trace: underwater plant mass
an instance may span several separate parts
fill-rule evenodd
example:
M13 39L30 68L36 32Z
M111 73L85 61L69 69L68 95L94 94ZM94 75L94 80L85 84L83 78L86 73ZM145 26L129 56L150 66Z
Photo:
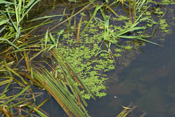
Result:
M117 0L119 1L112 0L110 1L106 0L102 1L94 0L75 1L70 0L66 1L48 0L44 1L36 0L18 0L8 1L4 0L0 2L0 49L0 71L1 101L0 108L1 116L37 116L48 117L47 110L42 110L42 106L49 101L50 97L54 98L67 115L68 116L85 117L90 116L85 108L89 105L86 101L92 99L96 100L107 95L106 88L108 77L106 74L117 68L118 71L129 64L127 55L131 54L136 55L139 48L146 45L146 43L152 44L156 46L163 46L159 44L160 40L154 40L154 35L158 28L161 33L167 34L171 32L164 16L165 14L165 10L154 6L163 5L174 4L174 2L170 0L164 0L157 2L150 0ZM119 113L118 117L123 117L128 115L134 107L129 106ZM47 94L47 98L43 96ZM44 11L43 9L48 9Z

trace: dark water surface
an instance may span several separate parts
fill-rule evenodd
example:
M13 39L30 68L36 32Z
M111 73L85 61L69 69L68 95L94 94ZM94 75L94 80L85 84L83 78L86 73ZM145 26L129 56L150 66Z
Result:
M143 52L137 56L135 60L131 63L129 67L123 70L119 75L115 77L112 72L109 76L109 80L114 78L119 79L119 81L110 85L107 96L102 98L95 101L89 102L88 110L89 114L93 117L115 117L122 109L121 105L127 106L131 103L138 107L128 116L138 117L144 113L146 113L145 117L175 117L175 28L173 28L173 34L166 36L165 42L163 43L164 47L161 47L149 44L146 47L142 48Z
M142 53L138 55L134 61L130 64L128 68L125 68L122 72L115 76L115 71L111 72L108 76L110 81L112 79L114 82L110 84L107 90L108 95L95 101L92 100L88 101L88 113L93 117L114 117L118 114L123 110L122 105L127 106L131 103L138 107L127 117L138 117L144 113L146 113L145 117L175 117L175 51L175 28L173 28L173 34L166 36L165 42L161 43L164 47L156 46L151 44L147 44L147 46L142 48ZM42 108L49 113L50 117L56 117L61 116L59 117L67 116L61 108L53 98ZM164 33L157 32L158 38ZM168 19L171 16L166 16L168 21ZM170 21L168 25L171 25Z

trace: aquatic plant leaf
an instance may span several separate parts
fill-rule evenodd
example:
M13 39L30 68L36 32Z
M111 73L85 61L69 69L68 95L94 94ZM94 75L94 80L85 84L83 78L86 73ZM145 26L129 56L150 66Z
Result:
M33 7L34 6L41 0L30 0L30 1L26 6L25 5L23 9L27 10L24 12L23 13L18 22L19 24L21 22L28 13ZM17 10L16 12L18 12Z
M1 0L0 3L1 4L13 4L15 3L11 2L5 0Z
M30 65L28 57L26 52L24 50L23 52L25 61L28 73L29 72L30 74Z
M12 101L18 97L28 89L30 88L30 85L27 86L19 93L12 98L2 104L0 104L0 106L4 105Z
M97 13L97 12L103 5L104 4L101 5L96 7L90 19L84 28L81 32L80 35L84 34L84 33L90 24L90 23L93 19Z
M45 36L45 48L46 48L48 40L49 40L48 34L48 30L47 29Z
M80 13L85 9L89 7L95 0L91 0L89 4L84 7L76 13L71 16L65 20L53 27L48 31L50 31L54 29L60 25L64 23L73 17Z
M3 105L5 106L0 107L0 112L4 113L6 116L7 117L11 117L12 115L10 113L7 105Z
M29 102L29 99L23 99L25 100L21 100L21 101L14 104L12 104L9 106L8 107L9 109L15 107L20 107L20 108L31 104L33 102Z
M11 45L20 51L22 50L18 48L18 47L8 40L3 38L0 38L0 41L6 41Z
M120 17L112 8L107 5L105 6L114 14L118 17Z
M68 76L70 74L74 79L78 84L79 82L79 84L83 89L87 90L87 91L92 97L93 99L94 97L91 92L86 86L85 84L84 86L83 80L82 82L81 78L77 77L79 78L78 80L75 76L75 74L74 74L69 70L71 67L70 65L69 68L63 60L62 61L63 56L62 58L61 56L57 50L55 49L53 49L52 52L54 54L52 54L58 62L58 63L62 64L63 69L66 71L68 71L68 75L67 73Z
M65 86L61 80L56 80L50 72L45 69L44 70L43 68L44 72L36 70L35 73L35 75L38 81L40 81L47 90L55 99L60 105L66 113L70 116L74 115L77 116L82 116L84 115L82 111L78 105L77 106L77 101L76 101L74 96L68 91L70 90L67 90L67 85L65 88Z
M1 77L1 79L4 78L8 79L7 78L9 79L7 80L5 80L0 82L0 86L10 83L13 81L13 78L9 76L10 77Z
M6 67L7 69L17 76L26 84L28 84L21 75L16 72L12 69L7 66Z
M83 15L82 15L79 21L77 31L77 43L79 43L80 30L82 22Z
M5 23L9 22L9 19L4 20L0 21L0 25L7 24Z
M57 40L56 44L57 46L55 47L58 47L59 42L60 38L60 37L64 32L64 30L62 30L58 32L57 35Z
M79 83L82 88L81 82L80 84L79 80L75 79L75 77L71 71L69 69L62 59L61 60L60 55L57 54L59 53L53 53L53 55L55 55L57 61L58 59L59 63L60 64L62 69L64 70L67 83L68 83L70 88L73 93L73 94L77 96L77 99L79 99L79 95L81 97L79 89L75 86L74 87L74 83L73 79L77 80L75 81ZM85 103L84 99L82 99L85 105L86 105L86 101ZM78 96L77 94L78 92Z
M123 109L116 117L127 117L128 114L134 110L137 106L134 106L131 104L130 103L128 107L123 106L122 105Z
M29 108L33 108L31 109L33 110L37 113L42 117L49 117L35 107L33 107L29 105L28 106Z
M53 18L53 17L64 16L62 15L48 15L50 16L45 16L33 19L27 22L29 22L36 21L44 19Z

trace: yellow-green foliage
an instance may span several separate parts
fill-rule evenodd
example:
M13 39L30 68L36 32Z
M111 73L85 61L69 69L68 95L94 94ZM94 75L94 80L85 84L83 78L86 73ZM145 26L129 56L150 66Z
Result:
M84 32L79 38L79 42L77 44L76 35L74 32L64 33L62 38L59 43L58 50L69 64L71 65L79 76L83 79L85 83L97 97L101 97L106 95L105 90L105 86L104 84L107 79L107 77L104 73L109 71L115 68L114 63L116 57L120 57L123 50L130 50L137 46L135 45L129 45L124 43L123 45L119 44L119 39L136 39L154 44L159 45L144 38L153 36L151 35L145 35L145 29L149 28L158 24L151 16L151 12L148 10L149 8L145 2L144 6L142 3L137 3L138 7L134 10L138 11L139 15L135 16L135 20L132 24L130 21L130 18L124 15L120 15L120 17L115 17L104 15L104 13L102 10L103 18L101 19L95 16L98 10L96 9L93 14L90 21L83 20L81 24L84 28L85 26L85 30L82 28ZM82 91L83 96L87 99L91 98L89 95ZM158 9L154 12L162 15L162 10ZM131 32L135 31L134 35L128 35L128 33L133 33ZM70 26L72 30L76 30L74 26ZM103 30L97 28L99 27L103 27ZM96 7L101 9L101 5ZM162 27L162 31L167 27ZM115 49L111 49L112 45ZM159 24L162 24L163 19ZM59 70L61 74L61 70L57 69ZM112 21L112 26L111 24Z
M67 43L72 43L71 46L67 46L64 44L60 45L60 46L58 49L62 54L65 58L68 63L74 68L77 74L79 74L82 79L84 79L85 84L89 87L94 94L99 97L105 96L106 94L106 93L102 91L105 90L104 81L108 80L107 79L106 75L103 73L113 69L114 69L113 60L111 59L109 59L109 54L107 53L100 53L98 56L97 54L100 49L101 51L101 47L97 44L102 40L102 36L94 34L92 34L90 38L89 34L88 34L84 36L85 43L76 44L76 42L72 39L68 40ZM87 94L83 95L86 99L91 97ZM66 40L67 34L64 35L65 40ZM94 32L96 30L91 29L90 31ZM81 93L84 94L84 92Z

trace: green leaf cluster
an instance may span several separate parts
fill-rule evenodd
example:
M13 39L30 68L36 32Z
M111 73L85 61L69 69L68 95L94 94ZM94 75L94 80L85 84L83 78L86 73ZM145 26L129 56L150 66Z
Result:
M137 2L135 9L139 14L139 16L132 16L136 20L132 23L130 20L130 18L124 15L120 15L118 18L109 16L104 14L104 11L101 10L101 6L97 6L94 11L89 21L84 20L81 24L84 28L80 34L79 41L78 44L76 40L75 33L71 32L65 33L64 32L63 37L60 41L59 46L56 46L58 50L65 59L67 63L69 63L75 70L77 75L79 75L90 89L95 96L101 97L106 95L105 90L106 89L105 85L105 81L108 79L105 73L111 70L115 69L115 58L120 57L122 52L127 50L131 50L141 45L136 43L129 44L125 43L121 44L120 43L122 39L135 39L151 43L157 45L159 45L146 39L153 35L145 35L146 28L152 28L152 26L158 24L151 16L151 12L147 9L149 8L147 2L143 3ZM100 8L101 14L102 12L103 20L95 16ZM81 93L87 100L91 97L83 91ZM97 27L104 27L103 31ZM163 14L157 10L155 12ZM113 25L110 24L111 21ZM59 70L61 74L61 70L57 69ZM131 35L128 34L131 33Z

